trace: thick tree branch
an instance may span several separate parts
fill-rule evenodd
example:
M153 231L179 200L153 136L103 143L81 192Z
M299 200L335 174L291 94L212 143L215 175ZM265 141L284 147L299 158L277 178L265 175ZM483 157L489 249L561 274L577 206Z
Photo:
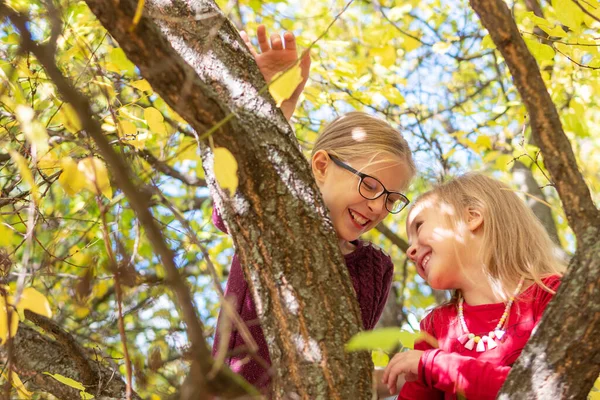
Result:
M138 0L122 0L116 5L112 1L86 0L87 4L156 91L202 137L211 132L215 145L228 148L237 160L240 185L235 195L230 197L218 187L212 177L212 151L204 149L203 159L207 180L216 194L215 201L233 238L268 341L276 373L275 386L276 396L306 398L369 398L371 391L370 373L372 366L367 353L345 353L344 345L361 326L360 311L353 295L354 291L331 225L326 223L326 211L308 165L299 149L292 130L268 94L263 94L264 81L245 45L235 30L211 0L146 1L145 15L131 33L131 23ZM160 32L148 15L160 26Z
M69 334L51 322L45 321L40 324L49 329L52 334L56 336L58 340L53 340L28 326L21 323L12 345L14 368L24 382L37 389L52 394L58 398L69 399L80 398L79 391L67 386L44 373L59 374L82 383L86 388L86 392L94 395L98 398L111 399L124 399L126 387L118 372L111 369L101 362L92 360L90 355L85 354L81 348ZM6 358L6 346L1 346L0 351L0 358ZM134 391L132 399L141 399ZM77 353L73 353L74 348L78 348ZM28 318L32 316L30 312Z
M569 224L580 241L590 226L600 227L600 214L591 197L590 192L579 170L571 145L563 130L557 110L547 90L536 62L526 46L513 19L507 6L501 0L471 0L471 4L488 30L497 48L504 57L529 114L535 143L542 149L545 165L561 198Z
M578 168L572 148L562 128L557 110L548 93L536 62L526 46L507 6L502 0L470 0L471 5L479 16L510 70L515 84L525 104L530 117L533 139L541 149L546 167L559 194L569 223L577 238L577 251L572 260L558 292L546 311L535 333L512 369L500 395L500 399L546 399L550 398L579 399L586 397L600 371L600 281L600 243L597 238L600 233L600 213L594 204L587 186Z

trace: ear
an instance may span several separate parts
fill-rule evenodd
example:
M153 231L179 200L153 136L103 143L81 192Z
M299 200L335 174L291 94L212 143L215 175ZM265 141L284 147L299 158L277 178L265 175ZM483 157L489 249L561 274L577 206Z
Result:
M329 156L325 150L318 150L313 156L311 161L312 167L312 171L315 179L318 184L324 183L328 168L331 164L331 160Z
M466 219L467 225L470 231L474 233L476 231L482 226L484 221L481 211L473 207L468 207L466 210Z

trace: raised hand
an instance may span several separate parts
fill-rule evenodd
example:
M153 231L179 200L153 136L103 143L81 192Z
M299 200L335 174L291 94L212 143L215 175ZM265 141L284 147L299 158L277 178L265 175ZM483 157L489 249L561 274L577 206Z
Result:
M269 83L277 73L284 71L292 65L298 60L298 56L295 36L290 32L285 32L283 39L277 34L271 35L270 42L264 25L259 25L257 29L257 37L261 53L259 54L253 46L246 32L240 32L241 36L253 55L257 64L267 83ZM308 79L311 61L307 51L303 56L300 65L302 77L302 81L288 100L284 101L280 107L286 118L290 121L301 93Z

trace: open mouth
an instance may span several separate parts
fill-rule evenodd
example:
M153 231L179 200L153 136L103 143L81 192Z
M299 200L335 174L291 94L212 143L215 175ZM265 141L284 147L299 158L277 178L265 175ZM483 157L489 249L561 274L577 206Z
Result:
M424 256L424 258L423 256L420 262L421 269L424 271L426 270L428 263L429 262L431 257L431 253L429 253Z
M359 213L349 209L349 213L352 219L355 223L361 227L365 227L371 220L365 217Z

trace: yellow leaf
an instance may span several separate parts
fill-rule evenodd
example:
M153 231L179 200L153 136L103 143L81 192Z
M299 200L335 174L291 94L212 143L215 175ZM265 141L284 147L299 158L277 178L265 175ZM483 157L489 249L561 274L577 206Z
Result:
M146 79L142 79L141 80L135 81L131 83L132 86L141 91L148 92L153 92L153 90L151 86Z
M85 184L86 188L94 193L99 194L101 193L109 199L112 199L112 187L111 187L106 166L103 161L95 157L89 157L80 161L77 168L82 172L86 179Z
M88 393L84 391L80 391L80 393L81 399L86 400L90 400L96 398L93 395Z
M44 174L49 175L57 171L60 167L60 161L52 151L48 152L42 157L37 161L37 166Z
M52 318L52 313L49 302L45 296L34 288L29 287L24 289L17 305L16 304L16 308L25 309L29 310L37 314L42 315L48 318Z
M125 120L119 120L118 127L119 125L119 135L122 137L128 135L135 135L137 132L137 128L132 122Z
M75 315L78 319L82 319L86 317L90 314L90 310L88 307L78 306L76 304L75 309Z
M79 382L72 379L59 374L52 374L48 372L43 372L43 374L50 376L60 382L68 386L69 386L78 390L85 391L85 387Z
M385 367L388 365L389 361L389 356L384 352L380 350L374 350L371 354L372 360L375 367Z
M144 109L144 117L146 121L151 132L158 134L165 134L167 133L164 122L164 118L160 111L153 107L148 107Z
M292 95L302 80L301 70L298 64L296 64L288 70L275 75L272 82L269 86L269 91L274 100L276 101L277 107L280 107L283 102L292 96Z
M569 27L576 33L580 33L583 24L584 14L582 10L571 0L552 0L552 5L555 11L557 19L564 25Z
M7 301L6 298L0 295L0 344L4 343L8 339L9 335L8 322L8 317L10 314L10 337L14 337L16 334L18 329L19 319L17 314L13 312L11 305L10 307L11 300L10 296Z
M35 113L31 107L20 104L16 107L15 113L27 140L35 147L38 155L42 155L47 153L49 148L49 137L45 128L44 125L34 119Z
M238 165L236 160L229 150L223 147L214 148L213 155L214 153L214 171L216 179L221 188L229 190L230 195L234 194L238 185L238 180L237 173Z
M381 65L385 67L389 67L395 64L396 58L396 48L393 46L386 46L381 48L371 49L370 52L371 56L376 57Z
M67 103L63 103L61 108L57 115L56 119L61 122L68 131L75 134L81 130L82 126L78 116L73 107Z
M61 160L60 164L63 171L62 172L58 179L60 184L68 195L73 196L79 192L85 185L85 177L78 168L77 162L76 162L70 157L66 157Z
M448 52L451 48L452 45L451 42L436 42L432 47L432 49L435 53L440 54L444 54Z
M13 239L15 235L14 231L7 226L0 220L0 247L4 247L4 248L9 246L13 243Z
M19 395L18 399L29 399L32 397L33 393L27 390L17 374L13 371L11 373L11 381L12 385L17 391ZM8 380L7 374L3 370L2 375L3 377Z
M37 203L39 200L39 190L32 173L28 165L28 161L20 154L14 151L8 150L13 160L16 164L19 170L22 179L29 184L31 192L33 198Z
M412 37L406 36L404 36L403 47L406 52L409 52L421 47L422 43L418 40Z
M492 142L489 136L483 135L479 135L476 140L476 144L477 144L485 149L485 150L493 148L492 147Z

